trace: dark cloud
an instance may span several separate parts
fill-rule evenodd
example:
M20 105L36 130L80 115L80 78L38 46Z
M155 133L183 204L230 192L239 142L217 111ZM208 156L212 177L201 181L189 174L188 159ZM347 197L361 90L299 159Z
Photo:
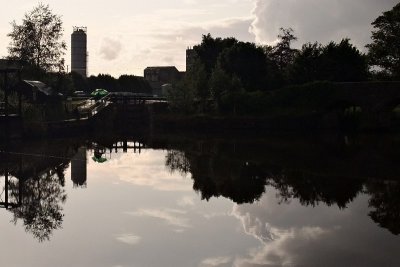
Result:
M110 61L117 59L120 54L122 50L122 46L121 41L108 38L104 38L99 52L103 59Z
M270 43L275 41L280 27L292 27L299 38L298 45L307 42L320 41L318 42L326 43L332 40L337 41L347 37L351 39L354 44L361 48L370 42L371 28L371 22L383 12L392 8L399 1L391 0L302 0L256 0L256 4L253 13L255 20L253 21L251 30L256 36L257 42Z

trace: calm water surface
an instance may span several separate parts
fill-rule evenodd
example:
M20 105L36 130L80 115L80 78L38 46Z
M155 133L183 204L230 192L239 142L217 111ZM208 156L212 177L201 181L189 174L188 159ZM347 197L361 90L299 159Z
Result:
M258 138L198 138L190 137L149 139L119 138L105 138L97 140L59 140L13 144L2 148L0 168L0 209L1 249L0 266L211 266L400 266L400 229L399 138L374 136L358 138L340 137L300 138L284 137Z

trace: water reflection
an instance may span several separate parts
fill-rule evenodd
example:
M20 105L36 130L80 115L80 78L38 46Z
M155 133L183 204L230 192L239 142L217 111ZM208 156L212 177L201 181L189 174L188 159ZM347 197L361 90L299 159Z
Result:
M0 173L4 182L1 207L7 208L13 215L13 223L21 221L27 231L40 241L49 240L54 230L62 228L64 215L63 210L67 197L65 189L65 175L67 168L71 167L71 179L75 188L88 188L88 162L92 161L98 164L108 164L114 155L121 153L139 153L147 149L166 149L165 165L171 173L176 172L193 181L193 189L198 192L203 200L221 197L228 198L238 205L262 202L263 197L269 190L274 192L274 201L279 205L289 205L294 200L305 207L317 207L322 204L336 207L340 210L348 208L359 195L368 195L369 213L364 215L369 217L377 224L397 236L400 232L400 187L398 179L400 172L399 165L395 158L399 153L400 142L390 137L385 143L382 139L341 139L329 137L318 140L288 139L275 137L265 138L181 138L161 137L149 139L119 138L108 137L97 140L56 140L43 143L27 143L11 146L1 154ZM243 222L245 232L253 235L263 242L279 238L282 234L279 229L270 228L265 221L247 216L237 215ZM138 217L149 217L161 219L182 231L189 227L186 219L179 219L179 210L151 209L140 209L128 214ZM317 227L306 228L285 235L323 236L326 231ZM139 236L119 237L124 242L138 242Z
M387 229L392 233L396 235L400 235L400 185L398 181L375 181L377 180L367 183L367 191L370 195L369 206L374 209L368 214L377 224L382 227Z
M5 205L5 208L9 209L13 216L12 222L16 225L19 220L23 224L26 232L30 233L41 242L47 240L49 240L54 230L61 228L63 220L63 205L67 199L67 195L64 188L65 184L65 171L69 166L70 158L76 151L73 146L50 143L28 144L22 147L17 145L13 150L1 153L2 160L0 173L4 178L4 187L3 194L5 199L11 204Z
M80 147L77 152L71 160L71 179L73 182L74 187L80 187L85 188L87 185L87 151L86 147Z
M49 169L45 173L36 175L25 181L20 180L14 183L10 183L10 196L20 195L21 201L18 206L12 208L11 211L13 214L13 222L17 225L18 220L22 220L26 231L30 233L40 241L49 240L54 230L61 228L63 219L63 211L62 204L65 203L67 196L63 188L64 180L64 166L58 166L53 169Z
M193 189L201 193L202 200L222 196L230 199L238 204L253 203L260 200L268 187L274 188L278 203L287 203L296 198L304 206L315 207L322 203L328 206L334 205L341 209L345 209L358 195L366 193L370 196L369 205L372 210L368 215L380 226L386 228L395 235L399 235L400 219L400 190L398 178L400 174L398 164L393 162L394 158L386 156L397 152L392 149L400 145L392 140L388 141L393 147L387 150L388 144L384 143L377 147L365 147L356 139L349 140L346 136L343 143L317 145L313 144L311 148L303 148L304 144L294 143L291 149L282 144L283 150L277 151L274 143L260 141L252 142L239 140L231 143L222 139L209 142L186 143L179 151L170 151L167 156L166 164L171 171L176 171L183 174L191 172L193 181ZM296 155L287 155L283 153L293 153ZM329 149L322 154L322 149Z

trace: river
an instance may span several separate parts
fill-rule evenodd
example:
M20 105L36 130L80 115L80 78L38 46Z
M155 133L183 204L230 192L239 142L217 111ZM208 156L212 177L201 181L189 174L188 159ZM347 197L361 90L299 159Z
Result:
M183 135L163 136L107 136L72 139L52 139L40 141L15 141L1 147L0 158L0 251L0 266L96 266L114 267L137 266L193 266L204 267L241 266L400 266L399 250L400 246L400 135L365 135L355 136L333 135L235 135L201 136Z

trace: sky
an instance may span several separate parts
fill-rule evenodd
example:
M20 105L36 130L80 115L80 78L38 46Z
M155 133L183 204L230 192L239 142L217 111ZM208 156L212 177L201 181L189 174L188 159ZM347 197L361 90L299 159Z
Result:
M70 68L70 37L73 26L87 26L88 42L88 75L96 75L100 73L107 73L117 77L122 74L132 74L143 77L143 70L148 66L175 66L181 71L185 71L185 49L200 43L203 34L211 33L212 37L234 37L241 41L247 41L259 44L275 44L280 27L291 27L299 40L293 45L300 48L303 43L317 41L325 44L331 41L339 41L343 38L349 38L361 51L365 51L364 45L369 43L372 29L371 23L385 11L392 9L399 2L394 0L246 0L171 0L167 1L155 0L101 0L93 1L71 0L43 0L42 3L49 4L54 13L62 17L64 29L64 38L68 46L65 57L67 64ZM40 2L36 0L9 0L0 10L0 58L7 56L7 50L10 40L7 35L11 30L10 22L14 20L20 24L25 13L30 11Z

